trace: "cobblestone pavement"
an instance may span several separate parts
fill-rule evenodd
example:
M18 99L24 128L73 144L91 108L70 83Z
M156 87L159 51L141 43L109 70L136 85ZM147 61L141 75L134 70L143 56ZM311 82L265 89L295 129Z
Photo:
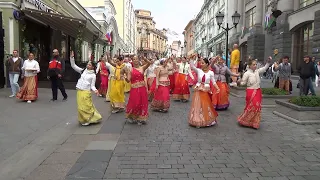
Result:
M111 115L104 123L100 131L103 134L117 134L121 137L113 142L115 147L107 149L111 144L98 148L93 146L82 154L66 176L66 180L91 180L106 179L110 180L129 179L167 179L190 180L320 180L320 138L316 131L319 126L302 126L291 123L272 114L272 109L263 108L261 128L257 130L241 127L236 122L236 117L243 109L243 100L231 96L231 108L227 111L219 112L219 123L215 127L196 129L188 126L187 119L190 103L172 102L169 113L150 112L149 124L142 126L127 124L122 127L124 121L124 114Z

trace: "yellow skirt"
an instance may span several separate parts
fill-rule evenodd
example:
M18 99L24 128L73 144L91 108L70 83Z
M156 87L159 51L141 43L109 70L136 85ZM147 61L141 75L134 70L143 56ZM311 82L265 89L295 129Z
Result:
M92 101L91 91L85 90L77 90L77 104L78 116L78 120L81 124L88 123L98 123L102 118L101 114L98 112L94 105Z
M111 79L109 79L108 83L108 87L106 97L106 101L109 102L110 101L110 97L109 93L110 95L111 85Z
M111 86L109 95L110 99L111 105L113 108L124 108L125 106L125 99L124 88L125 84L124 80L119 80L111 79Z
M130 91L131 87L131 83L124 82L125 87L124 88L124 92L126 92L126 93Z

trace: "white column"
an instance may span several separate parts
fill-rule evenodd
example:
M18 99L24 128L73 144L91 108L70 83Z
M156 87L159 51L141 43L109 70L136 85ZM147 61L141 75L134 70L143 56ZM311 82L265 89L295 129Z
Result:
M241 18L237 27L237 32L240 33L244 24L245 17L245 13L243 13L244 11L244 0L236 0L238 3L237 11L241 16Z
M263 1L259 0L261 1L256 1L256 13L255 22L255 26L257 30L262 30L262 26L263 12Z
M14 41L15 43L14 36L14 22L13 18L9 18L9 53L11 54L13 52L14 48Z

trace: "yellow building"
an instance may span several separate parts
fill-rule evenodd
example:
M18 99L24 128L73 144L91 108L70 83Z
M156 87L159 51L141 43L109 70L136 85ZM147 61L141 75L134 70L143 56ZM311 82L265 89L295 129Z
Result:
M138 47L138 53L147 56L151 54L155 54L159 56L159 57L163 57L166 50L167 38L165 29L161 30L156 29L155 26L156 23L151 16L151 12L146 10L135 10L137 21L137 36L136 47Z

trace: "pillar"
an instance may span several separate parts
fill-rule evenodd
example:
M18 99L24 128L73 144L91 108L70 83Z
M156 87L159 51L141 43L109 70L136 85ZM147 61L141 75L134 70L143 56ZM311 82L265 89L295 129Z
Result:
M248 37L247 44L247 50L248 56L252 56L251 57L259 60L260 62L264 62L265 44L265 34L263 34L263 16L264 12L263 3L265 1L256 1L256 12L255 23L253 29L253 33Z
M243 21L244 23L245 17L245 13L243 13L244 11L244 0L236 0L238 3L237 11L241 16L241 18L237 27L237 32L240 33L241 33L242 28L244 24Z
M313 44L313 54L318 60L320 57L320 10L315 12L314 27Z
M300 0L292 0L294 1L293 4L294 4L293 6L294 8L293 7L294 11L299 9L300 7Z

